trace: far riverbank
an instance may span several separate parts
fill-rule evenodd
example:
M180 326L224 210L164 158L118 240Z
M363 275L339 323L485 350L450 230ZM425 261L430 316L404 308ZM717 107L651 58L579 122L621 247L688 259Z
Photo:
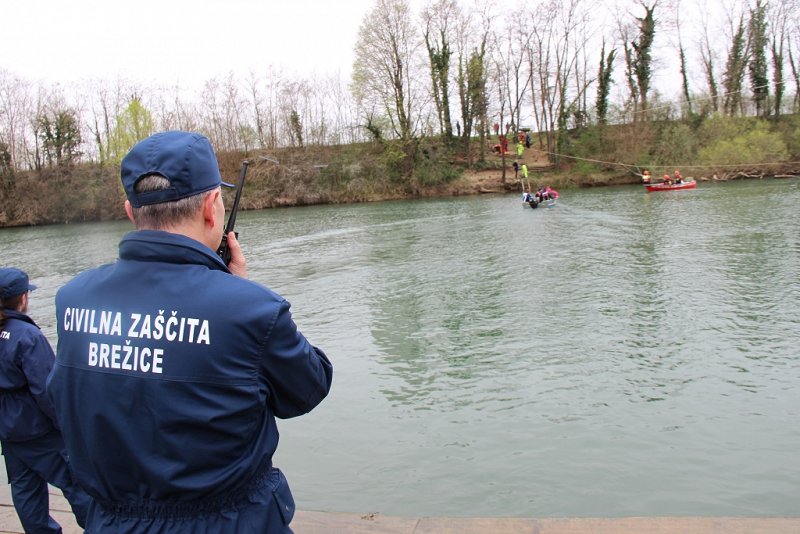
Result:
M490 194L516 193L546 185L561 191L576 188L641 184L640 168L618 165L591 172L582 171L566 156L557 171L545 152L534 148L527 149L519 156L512 154L498 155L487 148L483 159L469 166L451 153L424 152L417 164L402 171L402 164L392 165L382 147L360 146L284 149L267 154L218 154L221 172L226 180L237 183L242 161L246 159L251 161L240 207L242 211L297 206L373 202L408 199ZM85 164L14 173L0 179L0 228L120 220L125 219L123 205L125 199L117 165ZM728 168L724 174L692 172L700 169L684 168L684 178L705 181L774 177L800 176L800 163L786 163L771 166ZM522 173L513 169L514 162L528 166L529 178L522 181ZM660 175L659 167L651 167L655 177ZM270 156L271 162L259 158L263 155ZM226 202L232 201L233 195L227 195Z

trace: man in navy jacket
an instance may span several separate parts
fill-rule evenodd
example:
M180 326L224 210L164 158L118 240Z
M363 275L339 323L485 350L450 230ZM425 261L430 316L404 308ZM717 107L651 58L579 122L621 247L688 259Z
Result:
M227 237L232 259L227 267L215 252L222 238L225 212L217 159L207 138L190 132L160 132L136 144L120 165L126 196L125 211L138 230L123 237L118 261L80 274L60 290L56 297L58 336L57 358L48 385L65 437L76 477L94 499L85 532L231 533L236 532L288 532L295 505L285 477L271 462L279 440L275 418L289 418L307 413L327 397L332 381L332 365L322 350L311 345L294 324L287 301L266 287L248 280L245 259L233 231Z
M45 388L46 379L53 365L54 355L49 342L36 324L27 314L30 291L36 288L29 281L28 274L18 268L0 268L0 438L14 505L23 528L28 533L61 533L61 528L49 514L48 482L61 489L71 506L79 525L84 526L90 500L89 496L75 484L69 471L64 442L55 422L54 407L46 395Z

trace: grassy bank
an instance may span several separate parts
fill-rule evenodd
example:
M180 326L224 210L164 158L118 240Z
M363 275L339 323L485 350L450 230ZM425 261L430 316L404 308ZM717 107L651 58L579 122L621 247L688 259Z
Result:
M219 153L218 157L223 178L236 184L243 160L250 160L245 188L242 196L241 209L250 210L303 205L368 202L385 200L480 193L472 181L465 177L466 166L459 162L453 151L436 145L417 147L408 154L376 143L354 146L290 148L256 153ZM119 166L81 165L57 167L28 172L6 173L0 181L0 192L3 200L0 204L0 227L115 220L125 218L123 207L125 196L119 177ZM499 162L489 162L482 169L483 174L499 169ZM225 201L230 202L233 196L228 194Z
M291 206L361 202L487 193L520 192L523 186L512 169L515 154L500 156L491 151L496 137L483 144L473 140L468 156L460 143L423 139L404 144L389 141L339 146L288 148L247 153L218 153L221 172L226 180L236 183L243 159L251 160L241 206L245 210ZM777 122L748 118L715 117L693 122L670 122L579 128L560 138L559 156L549 153L539 138L520 160L530 168L529 187L548 185L558 189L639 183L641 170L648 167L655 179L680 165L684 177L702 180L720 180L800 175L800 118L789 115ZM0 227L124 219L124 193L119 178L119 167L82 164L22 172L0 166Z

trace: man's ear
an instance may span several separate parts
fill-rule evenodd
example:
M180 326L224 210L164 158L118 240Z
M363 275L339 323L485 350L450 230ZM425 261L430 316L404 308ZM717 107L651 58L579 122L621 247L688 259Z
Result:
M135 226L135 220L133 214L133 209L131 204L129 200L126 200L124 204L124 208L128 218Z
M222 225L223 221L216 221L217 214L216 205L217 200L221 193L220 189L216 189L204 197L202 207L202 211L205 224L213 229L217 224ZM224 217L224 212L222 216Z

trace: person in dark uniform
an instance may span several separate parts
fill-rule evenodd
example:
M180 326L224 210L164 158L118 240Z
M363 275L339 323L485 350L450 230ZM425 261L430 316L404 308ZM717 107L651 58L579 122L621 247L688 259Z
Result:
M125 211L137 229L122 238L117 261L78 275L58 291L55 302L59 337L56 362L48 383L76 477L94 499L87 521L86 532L233 533L287 533L296 507L285 476L272 462L279 440L276 418L289 418L308 413L329 394L334 368L324 352L311 344L294 323L288 302L269 288L247 279L246 261L233 231L227 237L232 259L227 266L215 252L221 242L225 214L218 163L209 140L198 133L172 131L155 134L136 144L121 162L121 177L126 194Z
M78 524L84 526L91 498L74 482L69 470L64 442L56 424L53 405L46 396L45 385L55 357L49 342L36 324L27 314L30 290L35 289L25 272L16 268L0 268L0 374L0 438L14 505L21 523L26 533L61 533L61 527L49 514L48 483L60 488L70 504Z

